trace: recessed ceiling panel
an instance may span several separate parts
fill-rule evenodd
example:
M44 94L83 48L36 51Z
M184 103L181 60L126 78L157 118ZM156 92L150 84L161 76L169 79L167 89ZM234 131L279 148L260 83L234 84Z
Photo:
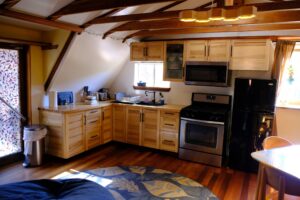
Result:
M75 24L80 25L81 25L88 21L109 11L110 10L100 10L102 11L98 11L86 12L77 14L65 15L59 18L58 20L61 21Z
M34 15L42 16L46 17L52 14L61 8L72 2L74 0L22 0L14 6L13 7L14 10L18 10L23 12L30 13Z
M138 6L134 6L128 7L123 10L120 11L113 15L126 15L130 14L147 13L152 12L169 4L173 2L163 2L165 3L148 4Z
M177 4L179 5L173 7L167 10L178 10L189 9L193 9L205 4L212 1L208 0L188 0L180 4Z

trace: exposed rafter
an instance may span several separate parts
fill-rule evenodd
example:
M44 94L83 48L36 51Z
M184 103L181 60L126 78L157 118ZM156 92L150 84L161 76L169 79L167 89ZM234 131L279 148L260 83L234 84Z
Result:
M297 23L293 24L268 24L250 25L246 25L224 26L202 27L195 28L177 29L166 29L162 30L146 31L141 31L138 33L132 34L131 37L145 37L161 35L185 34L209 33L230 32L239 32L254 31L258 31L289 30L296 30L294 29L300 30L300 23Z
M273 23L296 22L300 22L300 10L292 10L290 11L284 11L264 12L258 13L255 19L242 20L229 22L221 21L213 21L206 23L202 23L190 22L188 23L179 21L178 19L164 20L147 21L141 22L132 22L121 26L113 31L122 31L143 30L166 29L180 29L184 28L205 27L214 26L229 25L233 25L254 24Z
M0 6L0 8L3 8L8 9L12 7L16 4L20 2L22 0L5 0Z
M70 32L70 34L66 41L64 46L61 51L50 73L45 83L44 84L44 91L47 92L48 92L49 89L58 70L67 52L70 48L71 45L75 38L76 34L76 32Z
M86 28L93 24L92 22L95 20L107 17L112 15L124 9L125 8L115 8L117 9L113 9L93 19L87 22L80 27Z
M58 22L49 20L44 18L31 15L14 11L5 9L0 9L0 16L4 16L13 18L25 21L39 24L48 26L62 29L77 32L82 32L83 30L82 28L76 25L62 22Z
M158 3L172 1L181 1L179 0L129 0L123 1L117 0L100 0L102 1L96 0L82 0L78 1L74 1L66 6L57 11L49 17L52 18L56 18L65 15L79 13L92 11L108 9L112 9L125 7L142 5L145 4Z
M177 1L172 3L168 5L158 9L152 12L152 14L160 13L170 8L180 4L186 1L187 0L180 0L182 1ZM110 31L108 31L103 35L103 39L104 39L109 35L113 33L115 28L121 27L119 26L118 26L114 28L109 30ZM124 23L127 24L131 22L126 22L128 23Z
M55 49L59 46L58 45L54 45L50 43L37 41L25 40L12 38L6 37L0 37L0 42L6 42L20 44L32 45L37 46L41 46L43 50L46 49Z
M107 23L118 22L127 21L131 21L155 19L177 18L178 18L180 11L167 11L165 12L156 12L137 14L123 15L119 16L103 17L99 19L92 20L90 23L96 24ZM258 11L265 11L278 10L294 8L300 8L300 3L298 2L287 2L283 3L270 3L254 4L249 4L257 7ZM200 7L199 8L195 8L194 10L201 11L206 11L209 9Z

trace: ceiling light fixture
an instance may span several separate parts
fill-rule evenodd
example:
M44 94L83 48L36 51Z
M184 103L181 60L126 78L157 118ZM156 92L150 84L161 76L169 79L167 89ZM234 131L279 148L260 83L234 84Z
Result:
M254 6L242 6L238 8L223 9L225 8L211 8L211 9L207 11L203 11L185 10L180 12L179 17L180 21L187 22L196 22L203 23L211 21L222 21L220 20L229 21L233 21L246 19L250 19L256 17L257 12L257 8Z

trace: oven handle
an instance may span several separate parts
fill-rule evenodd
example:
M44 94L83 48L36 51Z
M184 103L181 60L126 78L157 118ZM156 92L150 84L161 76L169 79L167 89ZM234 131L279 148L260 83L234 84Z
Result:
M209 121L205 120L198 120L194 119L186 118L181 117L182 120L190 121L195 122L199 122L211 124L224 125L224 122Z

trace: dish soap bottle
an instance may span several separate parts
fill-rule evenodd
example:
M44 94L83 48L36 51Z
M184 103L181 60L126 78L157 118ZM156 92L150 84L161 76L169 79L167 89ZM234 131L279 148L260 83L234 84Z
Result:
M159 93L160 97L160 104L163 105L164 105L164 98L161 92Z

